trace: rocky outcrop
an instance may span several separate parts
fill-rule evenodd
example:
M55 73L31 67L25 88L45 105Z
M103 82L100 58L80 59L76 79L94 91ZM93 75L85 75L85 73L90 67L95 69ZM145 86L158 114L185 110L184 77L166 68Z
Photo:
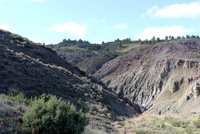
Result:
M200 45L195 46L191 43L186 43L183 45L178 44L170 45L164 44L160 46L155 46L147 48L141 52L136 51L135 54L131 51L120 58L117 58L104 64L94 75L97 79L98 78L108 85L108 87L113 89L117 93L119 97L125 99L127 103L128 103L134 107L139 107L138 112L143 112L147 110L151 113L156 113L161 114L171 112L171 113L180 112L186 112L184 107L189 106L185 101L190 100L194 98L198 98L199 90L198 90L194 90L195 86L198 88L198 84L194 83L199 79L199 56L194 52L194 48L198 50ZM188 54L183 52L188 51ZM154 107L155 111L151 109Z
M199 61L184 61L183 65L178 67L176 71L175 67L169 75L170 76L167 81L163 86L162 91L154 102L153 107L152 107L146 112L149 113L159 114L172 113L182 113L186 114L187 113L191 113L196 112L194 113L200 112L199 110L195 110L191 111L192 107L197 103L196 101L199 97L199 77L198 75Z
M166 62L165 66L161 67L160 64L155 64L148 72L143 70L145 69L142 67L137 71L127 72L111 80L111 81L108 86L114 89L118 96L127 100L130 104L137 105L140 107L140 112L143 112L151 107L154 103L156 99L160 94L163 89L167 89L170 93L171 95L176 93L177 92L182 89L183 85L188 85L191 81L189 82L187 77L192 77L191 72L195 73L196 67L199 63L194 61L174 60L171 59ZM156 73L157 70L155 68L159 69L160 68L161 73ZM181 71L183 71L189 75L183 74L185 75L182 75ZM168 97L163 97L166 98Z

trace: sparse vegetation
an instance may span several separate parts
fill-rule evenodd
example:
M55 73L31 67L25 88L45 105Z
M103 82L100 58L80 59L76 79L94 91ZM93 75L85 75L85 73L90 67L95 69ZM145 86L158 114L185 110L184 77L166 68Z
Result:
M195 122L199 120L200 119L196 119L196 116L192 117L191 115L184 116L188 118L185 118L180 115L156 115L146 114L132 119L128 119L122 126L133 126L131 127L125 127L127 128L121 127L123 128L122 131L131 132L138 134L167 134L171 133L182 134L197 134L200 132L200 128L191 122ZM135 123L132 123L133 122Z

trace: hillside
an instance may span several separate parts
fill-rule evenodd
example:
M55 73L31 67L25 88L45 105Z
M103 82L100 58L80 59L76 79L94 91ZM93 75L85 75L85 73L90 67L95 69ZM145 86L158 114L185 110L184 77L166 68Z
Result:
M70 41L64 41L56 45L52 45L48 46L50 47L57 52L59 56L60 56L67 61L73 65L77 67L85 72L90 75L95 73L98 69L100 69L102 65L111 60L115 58L120 55L122 50L124 50L128 47L126 43L130 42L130 40L126 40L123 42L117 40L114 42L104 43L100 45L98 44L90 44L88 41L87 43L82 41L74 41L68 40Z
M133 42L126 43L120 46L118 45L117 41L105 44L98 50L90 50L90 52L97 53L86 58L79 62L76 61L76 66L85 71L89 74L100 80L110 88L117 93L120 98L122 98L140 112L154 113L158 114L173 113L180 113L184 114L199 113L200 109L198 105L199 95L199 78L200 40L197 38L189 38L187 39L169 40L155 43ZM68 47L62 47L63 50L57 49L57 53L63 57L67 56L70 52ZM109 60L106 58L100 58L99 55L108 55L111 54L115 54L115 57L113 57ZM69 59L76 59L72 52ZM90 68L96 68L96 71L94 69L91 73ZM80 47L75 45L73 47L77 49ZM99 68L95 67L98 63ZM61 45L59 44L54 47Z
M92 82L84 73L77 68L72 66L71 64L65 61L56 54L55 52L48 48L39 44L35 44L35 43L27 39L15 34L6 31L0 30L0 57L1 61L0 68L0 94L13 94L24 93L26 97L33 98L42 94L52 94L66 101L73 103L78 109L82 109L84 113L89 113L92 115L92 119L97 122L90 125L94 125L100 121L105 123L107 129L105 130L111 131L110 127L113 126L106 123L111 121L120 120L122 116L129 116L136 115L136 112L124 102L118 98L115 94L105 89L100 85ZM0 111L4 111L4 109L0 109ZM1 117L6 115L0 115Z

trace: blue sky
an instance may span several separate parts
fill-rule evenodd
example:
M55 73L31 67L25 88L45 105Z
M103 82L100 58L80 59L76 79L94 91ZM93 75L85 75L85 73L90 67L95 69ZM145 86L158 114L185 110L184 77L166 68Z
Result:
M0 0L0 28L19 34L36 42L55 43L61 42L64 39L80 39L87 40L93 43L104 41L106 42L115 40L118 38L122 39L127 38L131 38L132 40L139 39L150 39L154 36L164 38L166 35L181 36L189 34L200 35L200 1L184 0L163 1L159 0L145 0L141 1L137 0L74 0Z

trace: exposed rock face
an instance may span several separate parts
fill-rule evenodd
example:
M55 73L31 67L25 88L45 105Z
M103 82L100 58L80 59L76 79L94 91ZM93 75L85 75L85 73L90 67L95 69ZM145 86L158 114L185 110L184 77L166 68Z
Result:
M146 112L162 114L170 112L172 113L176 112L187 113L191 111L186 110L191 104L186 102L188 101L195 102L190 99L197 99L199 95L199 85L197 81L199 78L199 56L196 51L200 51L200 45L199 40L192 42L189 40L184 40L184 43L180 44L177 42L173 42L172 41L173 45L165 44L148 47L144 50L140 52L138 51L131 51L127 53L122 56L108 62L101 67L94 75L97 78L101 80L105 83L117 93L119 97L123 98L131 105L139 107L139 112L143 112L146 110L151 108L152 109Z
M193 78L192 74L196 72L195 71L198 66L199 62L179 60L178 59L176 60L168 60L164 66L162 67L158 64L154 65L148 72L144 71L144 68L142 67L137 71L127 72L115 78L109 83L109 87L113 88L121 98L125 98L128 102L132 104L136 104L140 107L140 111L143 112L151 107L154 103L156 99L160 94L160 93L163 89L167 90L168 94L163 94L167 96L165 97L160 97L161 99L159 100L165 100L164 98L170 97L169 95L177 94L177 92L183 88L183 87L188 85L193 82L188 80L190 77ZM156 68L160 69L160 73L156 73L155 67ZM184 73L181 72L186 72Z
M192 105L190 104L195 104L195 100L198 98L199 94L198 73L197 75L199 65L199 61L184 61L184 63L183 64L178 66L176 65L177 68L171 68L171 72L169 72L168 76L169 76L165 83L164 85L163 83L162 91L158 96L154 102L153 107L149 110L147 112L160 114L169 113L191 113L190 109ZM196 112L200 112L200 111L196 111Z

